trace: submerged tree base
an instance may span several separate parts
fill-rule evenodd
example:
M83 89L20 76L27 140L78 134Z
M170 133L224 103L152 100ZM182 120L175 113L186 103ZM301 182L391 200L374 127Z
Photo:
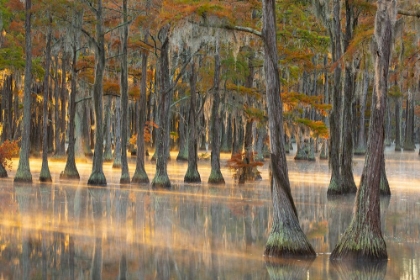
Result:
M140 171L136 170L132 178L131 182L137 184L149 184L150 182L150 181L145 171L144 170Z
M357 188L354 188L346 184L338 183L336 179L332 177L327 191L327 195L337 195L354 194L357 192Z
M187 162L188 160L188 150L186 151L180 151L177 156L176 161L183 162Z
M23 170L25 171L19 170L18 170L14 178L14 182L32 183L32 176L29 170Z
M130 184L130 179L129 174L125 174L121 176L120 180L120 184Z
M193 170L188 169L186 175L184 177L184 182L187 183L200 183L201 181L201 177L197 169Z
M354 155L364 156L366 153L366 147L359 147L354 151Z
M107 182L105 176L103 172L100 172L96 171L91 174L87 184L89 185L106 186L107 184Z
M225 184L225 181L223 176L220 170L213 170L212 168L208 181L209 184Z
M164 175L156 175L152 181L151 186L152 184L152 188L159 189L159 188L163 188L167 189L171 188L171 183L167 174L162 174Z
M282 226L274 227L274 226L267 240L266 247L264 252L264 256L268 257L283 258L287 258L298 259L302 258L307 259L314 259L316 256L316 254L310 243L307 241L306 237L300 228L297 230L293 230L293 228Z
M77 170L70 171L64 170L60 175L60 179L78 180L80 180L80 176Z
M345 260L352 261L374 261L387 260L388 258L386 244L381 234L373 232L373 231L366 228L358 230L354 229L354 222L349 228L348 228L339 242L336 246L331 255L330 258L333 261Z

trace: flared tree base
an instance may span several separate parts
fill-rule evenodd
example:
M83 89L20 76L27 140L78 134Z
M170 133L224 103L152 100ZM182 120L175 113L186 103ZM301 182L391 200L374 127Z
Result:
M183 162L187 162L188 160L188 150L186 151L180 151L177 156L176 161Z
M354 230L354 226L350 226L346 231L341 239L332 252L330 259L333 261L339 261L343 260L350 261L379 261L388 259L386 244L383 238L380 234L374 232L366 228L358 230Z
M31 183L32 183L32 176L29 170L20 170L18 169L14 178L14 182Z
M41 170L39 180L42 182L52 182L52 179L50 171L48 167L44 167L44 165Z
M131 182L137 184L149 184L150 182L150 181L145 171L143 169L142 171L136 170L132 178Z
M121 176L120 180L120 184L130 184L131 181L130 178L129 174L125 174Z
M212 168L208 181L209 184L217 184L222 185L220 184L225 184L225 181L222 174L220 170L213 170Z
M152 181L151 186L152 184L152 188L156 189L160 189L162 188L167 189L171 188L171 183L167 174L162 174L160 175L156 175Z
M77 171L77 170L72 172L68 171L64 170L66 171L63 171L60 175L60 179L75 180L80 180L80 176L78 172Z
M4 165L0 164L0 178L4 178L8 177L8 175L7 170L2 166Z
M410 142L408 143L404 143L403 147L404 151L415 151L416 147L414 144L415 143Z
M331 178L331 180L327 191L327 195L340 195L353 194L357 192L357 188L351 186L347 184L339 183L335 178Z
M391 192L387 178L382 174L380 182L380 195L383 196L390 196L391 194Z
M198 171L199 170L192 170L188 169L186 175L184 177L184 182L187 183L200 183L201 181L201 177Z
M264 252L264 256L269 257L281 258L304 259L314 259L316 256L316 254L310 243L307 241L306 237L300 228L297 230L293 228L283 226L283 227L273 225L273 228L268 238Z
M121 169L122 164L121 161L122 160L118 160L114 159L112 167L114 169Z
M87 183L88 185L101 186L106 186L107 184L107 182L105 176L103 172L101 172L95 171L97 172L93 172L90 176Z

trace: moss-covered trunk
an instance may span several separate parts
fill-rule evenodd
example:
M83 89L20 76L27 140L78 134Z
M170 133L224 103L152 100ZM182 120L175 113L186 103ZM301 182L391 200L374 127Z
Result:
M31 23L32 11L31 13L32 4L31 0L26 0L25 5L26 16L25 19L25 52L26 56L25 63L24 96L23 99L23 112L22 133L22 137L19 158L19 162L17 170L15 175L14 182L32 182L32 175L30 169L29 163L30 143L30 135L31 113L31 98L32 68L32 58Z
M380 207L380 183L383 164L384 140L384 117L386 110L386 96L388 89L388 73L391 50L393 26L396 16L396 0L379 0L377 10L375 21L375 38L377 51L375 53L375 89L372 100L370 125L369 126L369 135L367 149L367 153L361 178L361 183L357 192L352 221L330 256L331 260L387 260L387 254L386 245L381 232Z
M272 228L267 241L264 254L269 257L314 258L316 254L300 227L295 206L291 193L289 178L284 146L283 115L283 105L279 94L280 90L280 80L278 64L275 7L275 0L263 0L263 26L262 35L264 42L264 69L266 84L266 93L269 121L272 175L271 182L273 209L273 215Z
M197 81L196 66L194 59L191 64L190 85L191 92L190 99L188 121L188 168L186 173L184 177L184 182L201 182L201 178L197 166L198 157L197 154L197 137L196 110L196 85Z
M221 128L220 103L220 74L221 64L219 50L219 45L216 46L215 61L214 81L213 92L213 99L211 121L211 160L211 172L208 181L211 184L224 184L225 182L222 174L220 168L220 149L221 143L220 134ZM215 44L219 44L218 42Z

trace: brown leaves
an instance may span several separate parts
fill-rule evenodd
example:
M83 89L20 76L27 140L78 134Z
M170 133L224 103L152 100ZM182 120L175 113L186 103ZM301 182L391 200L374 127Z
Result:
M12 158L18 155L19 149L17 142L18 141L11 141L7 140L1 144L0 147L0 164L4 167L10 169L12 168Z

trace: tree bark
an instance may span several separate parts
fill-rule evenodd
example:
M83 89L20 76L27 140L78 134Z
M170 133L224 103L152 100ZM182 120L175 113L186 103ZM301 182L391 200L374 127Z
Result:
M69 128L68 132L69 134L67 155L67 159L64 171L60 174L60 178L65 179L74 179L79 180L80 176L77 169L75 161L75 147L76 143L75 132L76 102L77 86L77 58L79 43L79 31L75 28L73 31L73 43L72 47L73 55L72 59L71 78L71 89L69 107ZM75 13L75 25L81 24L82 17L82 13Z
M266 94L268 109L270 136L271 160L272 175L271 180L271 185L273 204L273 217L271 233L268 238L265 250L264 255L271 257L280 257L301 258L299 257L313 258L317 256L300 227L296 209L291 193L287 164L284 147L283 114L282 102L279 94L280 90L280 80L278 64L275 7L275 0L263 0L263 26L262 35L264 43L264 70L266 78Z
M191 91L190 99L188 121L188 168L186 173L184 177L184 182L193 183L197 183L201 182L201 178L197 166L198 157L197 152L197 136L196 111L196 90L197 76L195 68L196 66L194 59L191 64L190 87Z
M121 157L121 161L122 165L120 182L125 184L130 183L130 178L128 165L127 154L127 146L128 134L127 130L128 124L128 117L127 113L128 109L128 66L127 57L128 53L127 49L128 43L128 21L127 0L123 0L123 22L122 49L121 74L121 106L122 110L121 115L122 120L121 125L122 128L121 133L121 146L122 150Z
M102 0L98 0L97 4L96 13L96 53L95 81L94 84L93 94L96 123L93 162L92 172L88 180L88 185L105 185L107 184L103 169L103 115L102 117L103 109L103 102L102 98L103 84L103 78L105 66L105 55L104 34L102 29L103 25L102 6Z
M386 109L386 98L388 87L388 74L392 40L392 32L396 17L396 0L378 0L377 11L375 21L375 37L377 50L375 56L375 89L372 100L371 112L367 153L361 178L361 183L357 192L352 221L330 256L330 260L387 260L387 256L386 245L381 232L380 209L380 186L384 148L384 116Z
M156 162L156 171L154 179L152 181L152 188L170 188L171 184L167 172L167 162L169 154L169 137L170 115L170 104L173 98L173 89L171 89L171 85L169 71L169 33L170 25L166 24L159 32L159 39L162 43L161 50L161 54L159 58L159 82L160 92L158 108L159 120L159 127L157 130L157 145L156 149L157 153Z
M401 101L399 97L398 96L395 100L395 151L400 151L402 150L401 143L401 128L400 126L401 122L400 113Z
M132 179L132 183L143 184L149 184L149 179L145 170L144 158L145 156L144 130L146 118L147 110L147 69L148 53L143 51L142 56L142 71L140 95L139 104L139 116L137 140L136 168ZM148 31L145 31L145 42L147 42Z
M19 162L15 177L13 182L32 182L32 175L30 169L29 163L30 141L31 108L31 88L32 76L31 72L32 68L32 60L31 23L32 11L31 13L32 4L31 0L26 0L25 5L26 16L25 19L25 53L26 57L25 62L25 72L24 91L23 112L22 135L21 145L19 158Z
M113 163L112 168L121 168L121 117L121 112L122 114L121 105L121 98L117 96L116 100L115 111L116 116L115 117L115 143Z
M407 104L406 109L406 121L405 134L405 138L403 147L404 151L414 151L416 147L413 141L414 127L414 107L413 94L410 89L408 92Z
M108 95L104 97L106 101L104 110L105 118L104 132L105 142L104 154L103 159L104 157L104 162L110 162L113 160L112 151L112 143L111 134L112 136L111 120L112 96Z
M366 107L367 95L369 83L369 75L367 71L365 71L363 75L363 84L361 93L360 98L360 113L359 124L358 143L357 147L354 153L357 155L365 155L366 151L366 147L365 126L365 119Z
M225 184L223 176L220 169L220 148L221 144L220 133L221 122L220 109L220 73L221 65L218 42L216 42L216 52L214 57L215 59L214 84L213 89L213 99L211 119L211 127L212 131L211 140L211 172L207 183L214 184Z
M49 73L51 61L51 52L52 30L52 18L49 14L49 22L45 55L45 71L43 83L43 126L42 149L42 165L39 180L42 182L51 182L52 180L51 175L48 164L48 109L49 87Z

